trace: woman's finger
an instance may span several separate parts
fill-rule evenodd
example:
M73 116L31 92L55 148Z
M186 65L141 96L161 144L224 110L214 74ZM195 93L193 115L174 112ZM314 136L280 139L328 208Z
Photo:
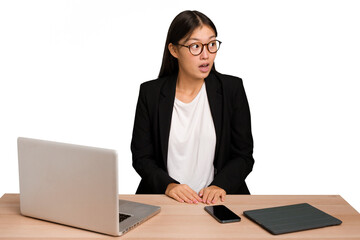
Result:
M207 200L207 204L211 204L213 200L215 195L215 191L211 190L210 189L209 194Z
M175 200L179 202L184 203L184 200L179 197L179 196L175 194L174 193L171 197L175 199Z
M181 198L181 199L187 203L192 203L192 201L181 191L176 194Z
M219 199L220 195L220 192L218 191L214 191L214 196L211 202L213 204L217 203Z
M199 197L202 197L204 193L204 189L205 188L201 189L199 193Z
M194 190L190 189L191 191L188 190L189 195L188 197L192 196L191 197L192 201L195 203L202 202L202 200Z
M221 201L224 202L225 202L226 194L225 190L224 192L223 190L220 195Z
M207 187L204 191L202 200L204 201L202 202L206 204L208 201L208 196L210 192Z

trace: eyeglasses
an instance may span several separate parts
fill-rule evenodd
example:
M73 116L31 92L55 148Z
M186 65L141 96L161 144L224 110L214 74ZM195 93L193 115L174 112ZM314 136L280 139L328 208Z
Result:
M222 42L218 40L213 40L206 44L202 44L201 42L196 42L191 44L187 46L186 45L178 44L176 44L183 47L187 47L192 55L197 56L201 54L203 51L205 45L210 53L216 53L219 49Z

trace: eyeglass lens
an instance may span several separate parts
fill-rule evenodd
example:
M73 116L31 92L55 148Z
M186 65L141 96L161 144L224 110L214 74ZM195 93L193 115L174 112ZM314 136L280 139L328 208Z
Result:
M189 46L190 52L194 55L198 55L203 51L204 45L206 45L208 50L210 53L214 53L218 51L220 44L218 40L213 40L207 44L203 44L199 42L198 43L194 43Z

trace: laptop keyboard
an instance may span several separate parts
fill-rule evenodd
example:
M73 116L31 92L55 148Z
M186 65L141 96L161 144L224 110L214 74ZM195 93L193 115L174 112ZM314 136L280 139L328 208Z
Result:
M132 216L130 215L119 213L119 222L121 222L125 220L130 217Z

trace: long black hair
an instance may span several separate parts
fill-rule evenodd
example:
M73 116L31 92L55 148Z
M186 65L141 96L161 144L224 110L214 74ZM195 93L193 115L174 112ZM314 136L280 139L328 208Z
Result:
M217 35L217 31L215 26L211 20L207 16L200 12L187 10L180 13L175 17L171 24L169 28L165 45L162 63L159 75L159 78L177 73L179 68L178 65L178 60L172 56L167 46L171 43L175 45L178 44L181 39L187 36L190 36L195 29L199 27L204 25L208 26L214 30L216 37ZM213 64L212 71L215 71L215 64Z

